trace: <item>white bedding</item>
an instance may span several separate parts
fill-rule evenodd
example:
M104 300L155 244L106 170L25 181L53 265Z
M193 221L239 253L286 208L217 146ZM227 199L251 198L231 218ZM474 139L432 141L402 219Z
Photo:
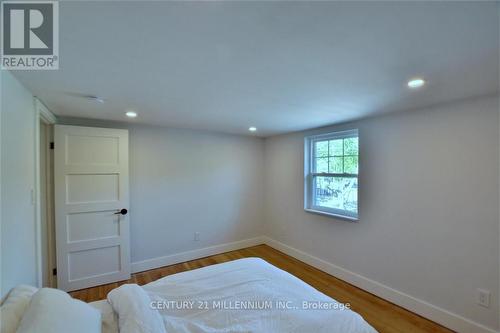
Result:
M160 312L151 308L151 299L144 289L136 284L125 284L113 290L108 294L107 299L118 316L119 329L120 333L165 333L165 327Z
M95 302L89 303L92 306L100 311L101 313L102 324L101 329L101 333L115 333L119 332L118 325L118 319L117 315L107 300L103 300Z
M257 332L276 333L306 332L323 333L372 333L377 332L357 314L345 308L341 305L297 278L257 258L247 258L172 275L143 286L151 300L150 311L159 311L167 333ZM107 300L90 304L101 310L103 319L103 333L118 333L117 317ZM321 306L328 309L312 309L311 306Z

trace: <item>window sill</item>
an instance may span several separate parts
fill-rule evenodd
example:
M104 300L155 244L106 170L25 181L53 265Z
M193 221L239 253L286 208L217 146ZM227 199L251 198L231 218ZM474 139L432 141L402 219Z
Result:
M303 208L306 212L316 214L325 216L329 217L334 218L345 220L351 222L358 222L359 220L359 218L358 217L354 217L343 215L317 210L307 208Z

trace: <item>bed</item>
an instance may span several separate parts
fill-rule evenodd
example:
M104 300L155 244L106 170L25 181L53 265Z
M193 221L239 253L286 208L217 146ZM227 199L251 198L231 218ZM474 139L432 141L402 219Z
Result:
M7 333L202 333L240 333L253 332L258 333L377 333L361 316L288 273L275 267L260 258L246 258L168 276L141 287L135 284L125 284L109 292L106 299L88 304L72 298L69 294L61 290L20 285L12 289L2 301L0 308L0 333Z
M159 320L167 333L257 332L372 333L376 332L362 317L299 279L259 258L247 258L171 275L140 287L125 285L110 292L107 300L89 303L101 313L103 333L130 332L153 332L161 328L155 328L149 323ZM127 326L126 319L132 326Z

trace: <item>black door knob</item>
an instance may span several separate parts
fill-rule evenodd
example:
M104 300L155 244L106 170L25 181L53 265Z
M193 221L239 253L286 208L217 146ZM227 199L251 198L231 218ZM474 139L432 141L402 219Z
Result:
M123 215L126 215L128 212L128 210L124 208L119 211L114 214L117 215L121 215L119 214Z

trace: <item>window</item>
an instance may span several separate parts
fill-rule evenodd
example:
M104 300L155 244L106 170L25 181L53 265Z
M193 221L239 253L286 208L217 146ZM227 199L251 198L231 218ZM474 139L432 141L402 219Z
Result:
M308 137L305 140L305 210L345 218L352 220L358 220L358 181L359 149L358 130L351 130Z

